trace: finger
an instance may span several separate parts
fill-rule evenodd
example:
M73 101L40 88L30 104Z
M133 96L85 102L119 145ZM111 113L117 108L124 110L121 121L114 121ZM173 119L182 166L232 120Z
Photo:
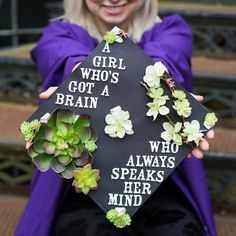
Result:
M212 139L214 138L215 134L214 130L211 130L207 132L206 135L207 138Z
M191 94L194 98L200 102L202 102L204 100L203 96L199 95L196 95L191 93Z
M81 63L82 62L80 62L79 62L75 64L72 70L73 73L74 71Z
M40 99L48 99L48 98L51 94L55 92L55 90L59 87L50 87L45 91L43 92L39 95Z
M209 143L204 139L202 139L199 145L200 149L203 151L208 151L209 149Z
M32 142L28 142L30 141L26 142L25 148L28 150L32 144Z
M185 157L190 158L192 157L192 153L190 153Z
M203 152L197 148L193 149L192 153L195 157L200 159L203 158Z

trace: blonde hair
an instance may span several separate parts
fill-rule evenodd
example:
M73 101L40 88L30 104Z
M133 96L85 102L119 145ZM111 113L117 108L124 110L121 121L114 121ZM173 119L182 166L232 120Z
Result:
M98 28L96 25L94 17L91 15L86 5L85 0L64 0L64 8L65 12L64 21L76 24L87 30L90 35L94 38L100 41L103 38ZM143 7L139 11L135 13L134 17L131 20L128 27L128 36L138 43L141 39L142 35L145 31L150 29L155 23L161 21L157 14L157 10L158 8L156 0L143 0Z

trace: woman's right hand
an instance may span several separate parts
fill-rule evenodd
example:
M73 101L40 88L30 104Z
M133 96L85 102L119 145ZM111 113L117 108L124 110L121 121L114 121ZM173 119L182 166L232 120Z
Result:
M49 87L46 91L42 92L39 96L39 98L45 100L49 98L55 91L58 87ZM32 143L28 141L29 142L26 142L25 148L28 149L30 148L28 147L30 147Z

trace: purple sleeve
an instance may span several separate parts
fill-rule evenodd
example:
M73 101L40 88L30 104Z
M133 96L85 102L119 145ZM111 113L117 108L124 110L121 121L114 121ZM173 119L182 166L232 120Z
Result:
M157 23L151 30L144 33L142 40L139 45L154 61L161 61L165 64L173 78L176 80L189 91L192 89L192 76L191 67L192 45L192 33L190 28L183 18L177 15L165 17L161 23Z
M36 47L32 50L31 55L37 66L43 82L42 90L46 90L49 86L57 86L61 84L67 77L71 72L73 67L76 63L81 61L89 55L93 49L97 46L97 42L89 36L89 35L85 30L78 26L73 24L60 22L61 21L55 21L45 28L44 33Z

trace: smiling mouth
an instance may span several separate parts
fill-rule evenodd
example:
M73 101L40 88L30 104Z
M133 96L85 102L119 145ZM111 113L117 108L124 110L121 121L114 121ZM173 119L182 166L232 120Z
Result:
M104 7L108 14L115 15L119 15L124 9L127 4L126 2L125 4L115 5L102 5L102 7Z
M119 8L123 7L127 5L127 3L123 3L125 4L115 5L104 5L103 3L102 7L109 8Z

